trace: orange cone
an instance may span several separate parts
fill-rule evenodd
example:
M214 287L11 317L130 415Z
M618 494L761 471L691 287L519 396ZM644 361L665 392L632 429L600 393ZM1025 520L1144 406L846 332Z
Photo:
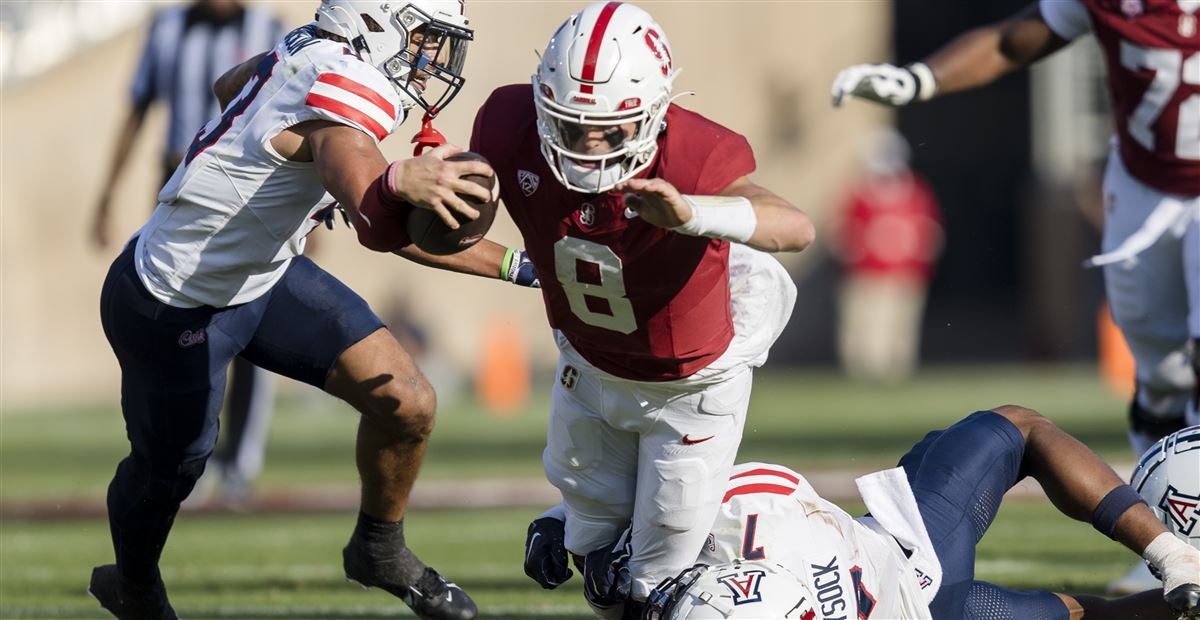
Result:
M1113 393L1123 399L1131 398L1135 389L1135 361L1122 334L1111 318L1111 314L1106 303L1102 303L1097 318L1099 364L1101 377Z
M486 325L481 362L477 370L476 385L477 398L490 414L498 416L511 416L524 407L528 400L531 388L531 375L527 347L520 323L513 317L495 317Z

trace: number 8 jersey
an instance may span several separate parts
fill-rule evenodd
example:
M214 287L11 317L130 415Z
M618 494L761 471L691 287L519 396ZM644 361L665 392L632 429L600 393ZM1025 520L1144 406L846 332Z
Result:
M487 157L498 177L501 197L521 233L540 278L549 321L590 364L621 378L642 381L665 381L687 377L711 364L728 349L733 336L729 293L728 242L682 235L644 222L614 193L596 195L573 192L558 183L540 151L531 85L510 85L496 90L478 112L471 141L471 149ZM714 195L756 168L752 150L743 136L690 111L670 105L655 162L639 176L663 178L684 194Z
M1103 50L1108 67L1108 81L1119 139L1120 156L1128 171L1141 182L1164 193L1188 196L1200 195L1200 22L1200 3L1190 0L1040 0L1042 18L1060 38L1072 40L1092 30Z
M291 259L303 252L304 238L334 204L319 180L313 163L287 161L272 148L271 139L287 128L306 121L329 121L354 127L381 141L403 122L402 96L379 70L356 57L344 44L316 37L315 23L290 32L260 63L237 97L197 134L180 166L160 192L158 208L139 232L134 264L147 290L163 303L186 307L207 306L222 307L252 301L267 292L282 276Z

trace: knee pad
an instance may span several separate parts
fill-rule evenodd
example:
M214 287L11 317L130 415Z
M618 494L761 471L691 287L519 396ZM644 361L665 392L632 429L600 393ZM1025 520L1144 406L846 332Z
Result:
M659 480L659 486L653 496L652 505L653 511L649 516L649 520L652 524L673 530L685 531L694 527L701 511L706 503L720 501L720 494L709 495L709 469L703 459L693 458L666 461L662 460L653 461Z

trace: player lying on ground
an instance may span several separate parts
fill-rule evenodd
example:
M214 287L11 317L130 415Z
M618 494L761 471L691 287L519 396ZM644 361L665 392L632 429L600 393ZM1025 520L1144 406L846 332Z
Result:
M1093 452L1037 412L1011 405L973 414L945 430L931 432L902 458L899 467L858 478L857 485L870 515L856 519L817 495L801 475L780 466L753 463L736 466L725 490L721 509L702 547L691 550L702 564L719 565L739 560L777 563L804 585L789 603L753 601L755 580L787 577L736 575L710 597L734 597L726 616L699 609L677 609L680 600L688 607L706 607L701 598L685 597L673 581L661 585L650 612L667 617L763 617L767 610L797 610L796 615L767 616L812 619L853 618L961 620L1174 619L1181 613L1200 614L1200 551L1172 535L1138 495ZM1142 556L1164 576L1164 588L1116 600L1045 592L1018 592L974 579L975 546L995 517L1004 493L1026 475L1037 479L1053 504L1066 515L1085 522ZM563 543L563 513L558 506L530 524L524 571L546 589L557 587L572 575ZM615 546L574 560L585 576L585 589L598 589L615 599L625 596L629 579L624 568L625 544L622 540ZM798 605L807 592L808 606Z

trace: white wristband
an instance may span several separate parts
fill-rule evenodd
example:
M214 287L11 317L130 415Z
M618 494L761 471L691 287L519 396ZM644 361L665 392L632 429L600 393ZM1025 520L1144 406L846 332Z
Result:
M692 208L692 216L687 222L671 229L673 231L692 236L704 236L742 243L747 243L755 232L757 221L753 207L749 199L742 197L720 196L682 195L682 199Z
M907 69L914 74L917 79L918 85L918 90L916 96L919 101L926 101L932 98L937 92L937 81L931 69L925 64L921 62L916 62L907 66Z

